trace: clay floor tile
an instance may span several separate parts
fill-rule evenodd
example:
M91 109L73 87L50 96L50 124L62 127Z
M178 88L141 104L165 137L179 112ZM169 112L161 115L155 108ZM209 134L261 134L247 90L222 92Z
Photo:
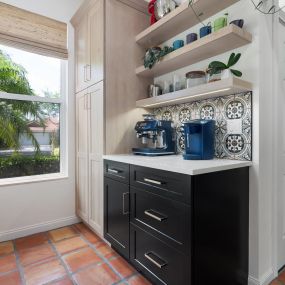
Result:
M81 271L78 273L74 275L74 280L75 279L78 285L111 285L121 280L106 263L102 264L93 266Z
M9 273L7 272L13 271L17 269L16 258L14 254L10 254L12 255L7 255L3 257L0 258L0 274L5 273Z
M76 250L86 247L88 247L88 244L80 237L76 237L69 239L60 241L60 242L55 243L55 246L58 252L63 255Z
M44 284L60 278L65 276L67 274L64 267L62 265L59 259L54 259L44 263L34 264L24 268L24 274L26 282L27 285L35 285Z
M48 234L50 238L53 242L57 242L62 240L67 239L74 237L78 235L76 231L71 227L64 227L59 229L53 230L48 232Z
M41 233L37 234L21 238L15 240L15 242L17 250L21 250L25 249L30 248L48 243L48 239L45 233Z
M69 254L64 257L64 260L68 267L70 271L74 273L80 269L85 267L96 263L103 262L101 258L90 248L88 248L80 251Z

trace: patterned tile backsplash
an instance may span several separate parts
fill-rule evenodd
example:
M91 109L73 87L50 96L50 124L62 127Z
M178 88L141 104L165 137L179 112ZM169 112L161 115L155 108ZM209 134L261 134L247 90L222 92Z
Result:
M180 154L185 149L185 139L180 130L182 123L195 119L213 119L216 121L215 152L216 157L221 158L225 158L239 160L252 160L252 92L238 94L199 101L184 104L165 107L154 109L154 113L158 119L169 120L173 121L176 129L177 149Z

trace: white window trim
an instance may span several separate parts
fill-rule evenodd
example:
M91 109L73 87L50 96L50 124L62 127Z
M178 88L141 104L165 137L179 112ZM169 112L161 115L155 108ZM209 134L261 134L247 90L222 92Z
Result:
M60 172L57 173L15 177L11 178L0 178L0 186L11 185L23 184L30 183L35 183L53 180L64 179L68 178L68 125L67 114L68 106L68 91L67 93L68 76L67 72L68 68L68 64L67 60L61 60L61 85L60 83L61 88L60 91L61 97L57 99L52 98L48 98L37 96L26 95L9 93L0 91L0 100L3 99L34 102L60 104Z

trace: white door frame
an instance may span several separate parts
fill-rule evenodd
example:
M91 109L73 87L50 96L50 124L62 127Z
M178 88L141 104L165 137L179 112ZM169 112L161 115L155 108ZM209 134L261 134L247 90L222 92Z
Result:
M280 119L280 114L282 114L282 95L279 91L279 66L273 62L273 91L272 95L273 97L273 112L274 116L273 121L273 132L274 136L273 141L274 154L273 161L273 179L274 183L272 186L272 219L273 217L272 224L272 236L273 234L272 242L273 264L273 271L275 276L277 277L279 268L278 261L278 253L279 251L278 246L279 242L278 219L278 190L280 186L281 188L283 183L282 180L282 162L280 159L280 148L283 152L282 140L284 135L279 131L282 130L282 122ZM276 55L278 51L279 47L278 35L279 31L278 29L280 17L285 23L285 13L281 12L280 14L276 14L273 20L274 21L273 30L273 51L272 60L275 61L278 59Z

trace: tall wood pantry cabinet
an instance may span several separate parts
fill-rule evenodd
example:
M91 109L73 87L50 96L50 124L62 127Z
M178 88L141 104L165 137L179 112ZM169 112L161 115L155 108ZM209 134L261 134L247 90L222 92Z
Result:
M143 12L142 2L131 0L86 0L71 20L75 30L75 79L76 101L76 160L77 164L76 171L77 215L98 234L103 235L103 154L130 153L132 148L138 144L134 130L135 123L140 119L145 110L135 109L135 101L145 97L150 79L139 79L135 74L135 68L141 64L140 60L146 51L135 43L135 36L149 25L148 15Z

